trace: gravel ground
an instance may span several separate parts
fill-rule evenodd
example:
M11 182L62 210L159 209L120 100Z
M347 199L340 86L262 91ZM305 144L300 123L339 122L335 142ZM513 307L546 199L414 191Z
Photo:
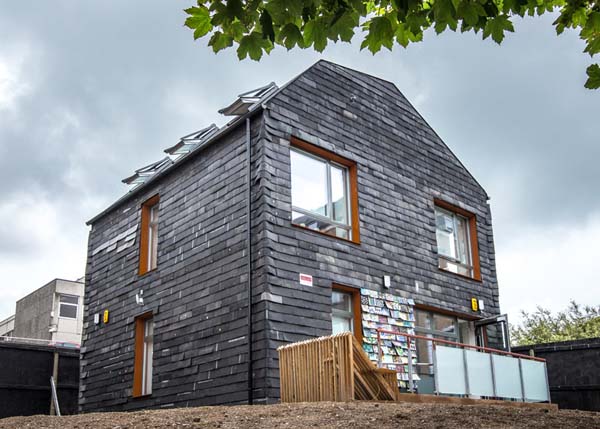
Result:
M390 403L355 402L351 403L316 403L284 404L264 406L222 406L110 413L94 413L72 416L55 417L45 416L13 417L0 420L0 429L30 428L75 429L98 428L121 429L146 428L312 428L420 428L556 428L600 428L600 413L567 410L555 411L497 406Z

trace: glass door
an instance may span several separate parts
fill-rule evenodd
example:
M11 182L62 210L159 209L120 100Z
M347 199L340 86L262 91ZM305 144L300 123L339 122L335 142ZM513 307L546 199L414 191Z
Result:
M510 337L508 327L508 322L507 315L505 314L480 320L474 322L475 326L477 345L483 347L491 348L510 352Z

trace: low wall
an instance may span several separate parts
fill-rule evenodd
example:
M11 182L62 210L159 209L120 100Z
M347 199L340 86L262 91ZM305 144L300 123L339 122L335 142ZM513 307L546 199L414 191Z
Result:
M600 411L600 337L588 339L515 347L511 350L517 353L530 354L531 350L535 356L546 359L551 398L552 402L558 404L560 408Z
M58 347L15 343L11 342L0 342L0 418L12 416L21 416L39 414L49 414L51 397L50 380L53 371L54 353L59 352L59 361L57 383L57 393L61 414L75 414L77 410L79 375L79 350Z

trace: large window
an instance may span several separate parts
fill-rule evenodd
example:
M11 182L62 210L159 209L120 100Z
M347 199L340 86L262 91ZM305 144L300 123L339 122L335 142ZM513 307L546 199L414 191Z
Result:
M140 247L139 275L142 275L157 268L158 242L158 234L159 198L157 194L142 205L141 224Z
M152 393L153 333L153 322L152 315L148 314L139 317L135 319L135 345L134 368L134 378L133 397L148 395Z
M73 318L73 319L77 318L78 306L78 297L71 295L62 295L62 293L59 297L59 317L68 318Z
M436 233L436 237L439 259L438 258L439 268L451 272L480 280L480 276L476 232L476 220L475 216L464 211L453 207L448 204L442 202L436 201L435 211Z
M356 191L356 165L352 162L322 149L294 139L290 153L291 173L292 217L292 224L337 237L358 242L358 207Z
M358 289L339 285L332 286L332 308L331 312L332 326L332 334L336 334L346 332L351 332L362 342L362 333L360 305L360 294Z
M469 322L452 316L421 309L415 309L415 333L420 336L445 340L463 343L469 343L468 328ZM417 372L421 378L418 384L419 393L434 393L435 388L433 375L434 375L433 359L434 349L431 341L420 338L416 340L417 356Z

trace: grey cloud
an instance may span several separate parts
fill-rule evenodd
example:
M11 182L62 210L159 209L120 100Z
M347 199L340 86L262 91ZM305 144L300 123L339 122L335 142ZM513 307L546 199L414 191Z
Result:
M120 181L134 170L163 156L162 150L176 142L179 137L214 122L225 121L215 113L241 92L274 81L284 83L321 57L312 51L278 49L259 63L247 60L239 62L233 50L214 55L203 39L194 43L191 32L183 27L184 10L192 1L108 1L89 3L84 7L72 1L39 2L23 1L0 4L0 60L5 49L29 46L21 79L32 84L31 92L18 99L13 114L0 113L0 194L6 200L19 194L42 195L54 202L60 214L59 227L85 252L86 229L84 222L127 191ZM474 35L426 33L425 43L372 56L355 45L329 45L325 58L391 80L400 88L485 187L492 198L498 242L502 242L507 231L533 224L577 222L600 208L598 195L600 146L600 93L583 89L584 71L590 59L579 52L584 48L573 32L557 38L551 26L552 16L518 22L515 35L509 35L501 48ZM1 250L20 249L24 266L34 250L24 245L8 226L0 231ZM63 274L48 272L48 280ZM42 284L30 284L30 290Z

